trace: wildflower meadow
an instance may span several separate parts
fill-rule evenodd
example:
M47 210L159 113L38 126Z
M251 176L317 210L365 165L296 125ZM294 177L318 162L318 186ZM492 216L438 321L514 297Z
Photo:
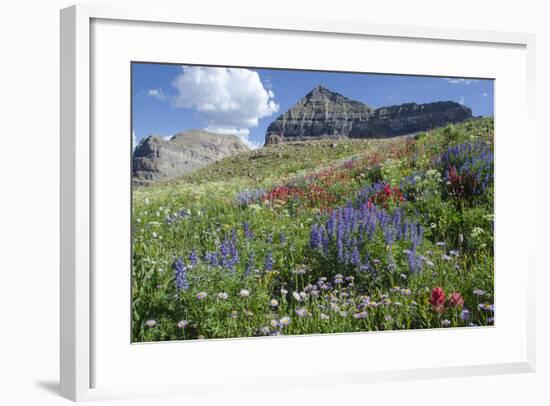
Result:
M307 141L270 146L232 156L173 180L133 190L132 239L132 340L136 342L358 332L390 330L489 326L495 323L494 288L494 158L492 118L480 118L419 134L388 139Z

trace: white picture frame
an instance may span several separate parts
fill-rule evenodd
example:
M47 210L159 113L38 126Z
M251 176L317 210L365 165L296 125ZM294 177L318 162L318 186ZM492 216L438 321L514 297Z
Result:
M160 387L144 390L137 388L95 388L94 377L91 371L94 367L95 357L93 333L98 321L93 316L94 266L94 241L91 236L95 229L93 206L95 188L92 167L94 153L92 135L91 101L93 84L91 71L93 52L91 33L93 20L115 21L130 24L141 22L201 27L214 27L218 30L241 28L249 30L252 36L255 30L284 32L290 36L300 33L332 34L376 38L402 38L421 41L427 40L467 46L471 44L508 45L524 48L526 57L525 112L526 153L534 155L535 144L534 121L534 93L535 83L534 60L535 38L533 34L495 32L346 22L272 18L234 19L213 16L201 17L186 15L185 7L168 10L154 8L114 8L102 6L76 5L61 11L61 250L60 283L61 351L60 378L62 396L77 401L108 397L149 395L169 392L176 394L184 392L183 386ZM523 357L517 361L431 367L405 368L370 371L349 371L345 373L302 376L301 384L308 385L369 382L379 380L411 379L492 374L535 371L535 298L533 294L524 296L525 323L517 326L525 336ZM535 292L534 248L529 249L527 244L523 258L527 290ZM255 382L256 387L290 383L293 377L280 376ZM534 224L535 206L534 197L529 197L529 225ZM196 392L211 390L208 385L195 384ZM534 171L534 159L526 164L525 172Z

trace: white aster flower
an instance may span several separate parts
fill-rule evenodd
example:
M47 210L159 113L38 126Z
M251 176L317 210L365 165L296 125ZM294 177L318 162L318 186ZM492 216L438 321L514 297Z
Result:
M284 327L290 325L291 321L290 317L286 316L283 316L279 321L279 325Z
M151 320L144 321L146 322L144 323L147 328L153 328L157 326L157 321L153 319L149 319Z

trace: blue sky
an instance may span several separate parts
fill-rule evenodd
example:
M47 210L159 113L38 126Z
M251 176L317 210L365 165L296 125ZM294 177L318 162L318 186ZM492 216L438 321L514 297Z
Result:
M152 134L167 136L192 128L204 128L221 133L235 133L251 144L263 145L268 125L317 85L322 85L345 96L362 102L374 108L410 102L424 103L436 101L451 100L461 103L471 108L475 116L493 116L494 106L494 80L489 80L393 75L265 69L232 69L204 67L186 67L168 64L132 63L132 128L137 141Z

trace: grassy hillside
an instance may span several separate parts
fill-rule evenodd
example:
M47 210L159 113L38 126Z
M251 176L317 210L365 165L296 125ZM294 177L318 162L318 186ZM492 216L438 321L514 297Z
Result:
M456 126L450 126L419 135L382 140L317 141L276 145L230 157L177 179L134 191L133 236L133 340L140 341L376 330L482 325L493 324L493 167L492 160L493 124L491 119L478 119Z

